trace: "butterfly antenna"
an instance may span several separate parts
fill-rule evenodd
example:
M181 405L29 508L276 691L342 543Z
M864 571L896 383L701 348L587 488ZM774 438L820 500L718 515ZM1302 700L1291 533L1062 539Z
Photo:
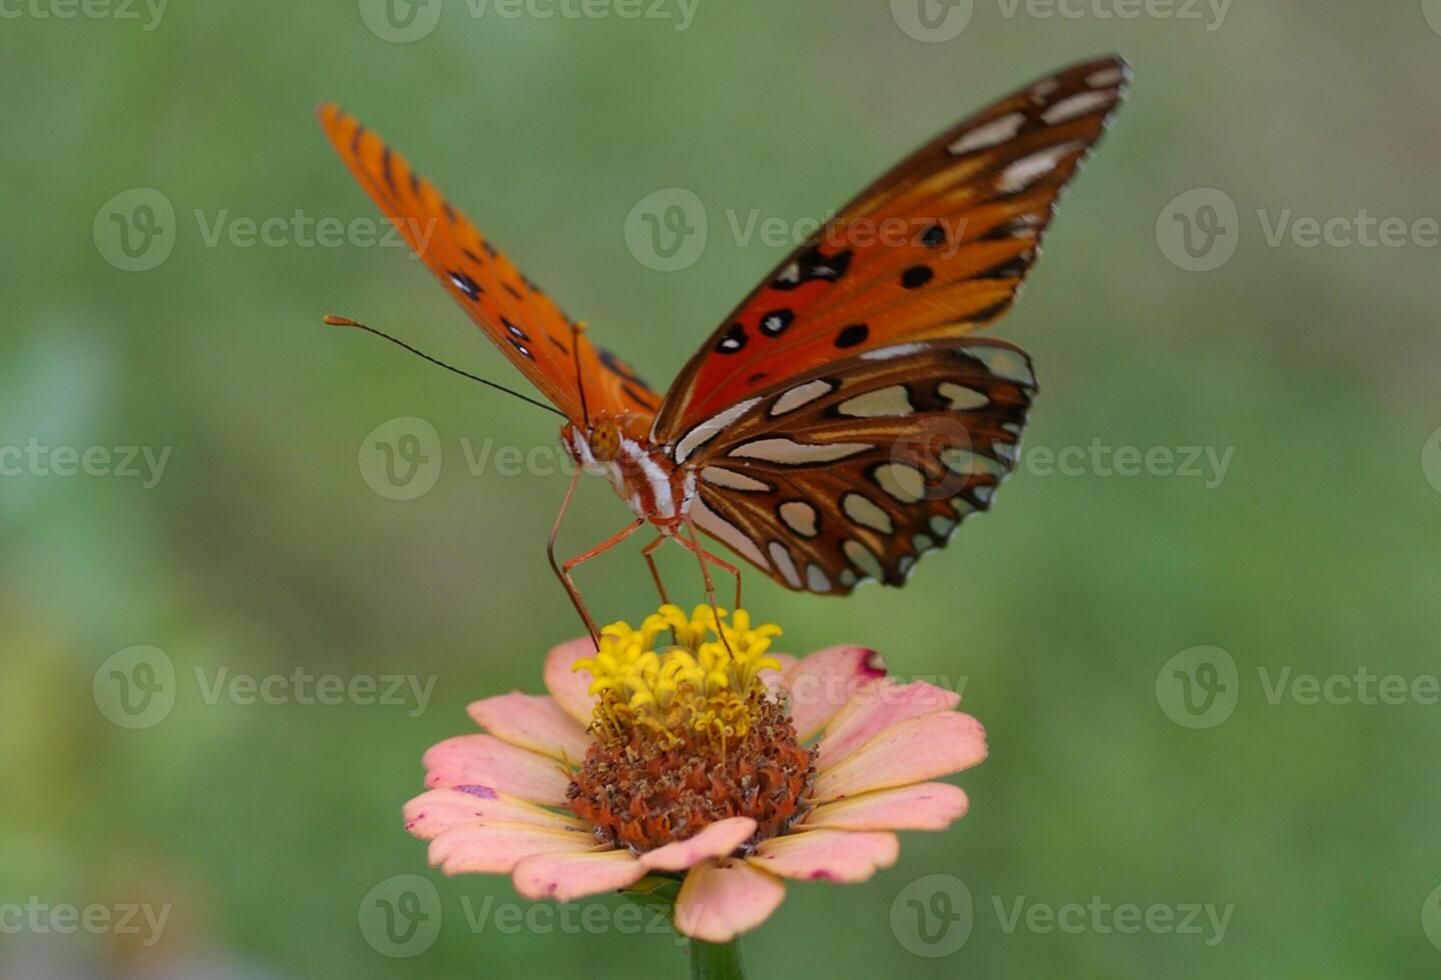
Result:
M565 418L565 414L554 407L519 392L451 365L421 351L407 343L380 330L348 318L330 315L325 315L322 320L329 325L356 328L380 337L397 345L429 362L459 375L515 397L523 401Z
M573 321L571 325L572 333L573 358L576 372L576 381L581 403L583 421L588 430L590 424L583 375L581 368L579 336L584 329L583 323Z

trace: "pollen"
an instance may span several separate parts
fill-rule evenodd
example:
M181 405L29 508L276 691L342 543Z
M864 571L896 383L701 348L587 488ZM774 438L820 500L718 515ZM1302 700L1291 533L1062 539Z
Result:
M805 814L801 805L815 773L813 752L800 746L780 696L766 685L763 670L780 670L780 663L767 653L780 628L772 624L753 625L744 609L731 615L699 605L688 618L678 606L664 605L636 629L621 621L605 628L597 655L574 665L591 672L596 703L591 729L596 739L567 792L571 810L594 825L601 841L640 852L691 836L710 823L735 816L752 816L759 828L751 845L781 832Z

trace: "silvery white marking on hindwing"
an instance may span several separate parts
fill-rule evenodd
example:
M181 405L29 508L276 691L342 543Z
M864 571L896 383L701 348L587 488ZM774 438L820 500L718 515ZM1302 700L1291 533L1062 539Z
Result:
M1035 386L1035 377L1025 357L1011 348L995 346L978 346L967 350L970 354L980 360L992 373L1004 378L1015 381L1027 386Z
M911 403L909 389L904 385L893 385L883 388L866 392L843 401L836 408L836 412L843 416L863 418L898 417L914 414L914 407Z
M871 550L860 541L853 539L848 539L842 544L843 551L849 560L869 578L878 579L884 579L884 571L879 559Z
M675 458L677 464L683 463L694 451L714 437L752 408L761 399L752 398L733 405L694 427L682 437L676 445Z
M856 492L848 492L842 496L842 507L847 516L855 523L888 535L894 533L894 524L886 511L870 499Z
M817 512L813 506L803 501L788 501L781 504L778 509L778 513L781 519L792 531L806 538L812 538L818 535Z
M899 463L885 463L874 468L872 472L873 479L885 492L900 503L909 504L919 501L925 495L925 482L923 473L915 467Z
M796 410L831 392L836 386L832 382L821 379L817 379L788 390L778 397L768 412L771 417L777 417Z
M829 578L821 567L811 562L807 567L807 576L806 581L808 589L813 592L823 593L831 591L831 583Z
M802 588L802 582L789 550L781 542L771 541L768 546L769 553L775 566L787 583L796 588Z
M735 471L715 466L706 466L700 472L701 478L709 484L727 489L745 492L772 492L775 488L767 483Z
M788 465L834 462L875 448L872 444L854 443L804 444L784 437L773 437L753 440L733 448L728 455L737 458L746 458Z
M959 411L972 410L983 408L990 404L988 397L983 392L952 382L942 382L937 389L938 394L947 401L951 409Z
M721 517L709 508L702 497L697 497L692 505L691 516L696 526L707 532L759 566L763 569L770 569L770 563L752 540L733 524Z

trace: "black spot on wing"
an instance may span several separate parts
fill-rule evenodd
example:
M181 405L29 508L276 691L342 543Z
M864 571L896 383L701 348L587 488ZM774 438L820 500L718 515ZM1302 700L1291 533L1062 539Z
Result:
M745 329L740 323L732 323L725 333L717 343L715 347L716 352L722 354L733 354L738 352L746 346L748 339Z

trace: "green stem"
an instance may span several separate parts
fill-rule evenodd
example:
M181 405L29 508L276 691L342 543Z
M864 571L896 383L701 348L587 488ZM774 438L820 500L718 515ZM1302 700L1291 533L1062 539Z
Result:
M722 944L715 944L692 939L689 944L692 980L745 980L738 939Z

